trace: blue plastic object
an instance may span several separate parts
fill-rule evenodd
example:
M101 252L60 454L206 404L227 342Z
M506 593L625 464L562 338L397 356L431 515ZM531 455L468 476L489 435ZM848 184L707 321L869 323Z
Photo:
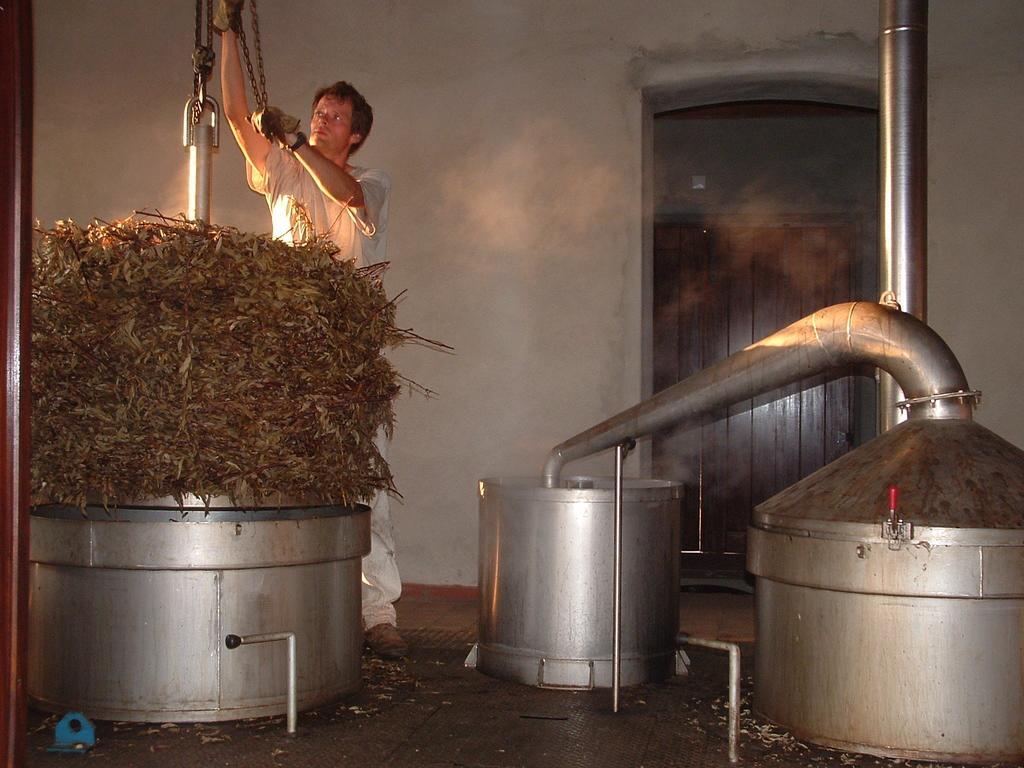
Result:
M72 753L85 753L94 746L96 742L94 725L80 712L70 712L63 716L56 726L54 744L48 748L47 752Z

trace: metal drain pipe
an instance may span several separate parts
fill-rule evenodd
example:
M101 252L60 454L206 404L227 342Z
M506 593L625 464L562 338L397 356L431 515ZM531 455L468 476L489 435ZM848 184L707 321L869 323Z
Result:
M879 229L880 285L884 294L892 294L903 310L927 322L927 34L928 0L881 0L879 4L879 165L880 189ZM879 372L879 431L887 431L903 419L895 403L902 398L897 385L889 375Z
M729 703L728 726L729 759L731 763L739 762L738 747L738 741L740 729L740 694L741 672L741 654L739 644L711 639L696 638L681 632L677 637L677 646L688 645L726 651L729 655L729 685L728 689Z
M554 447L549 453L543 472L544 487L557 488L563 464L653 433L669 425L695 424L714 411L811 376L839 370L853 364L870 364L891 373L908 397L902 404L911 419L924 418L971 419L973 406L980 393L970 391L964 373L952 351L936 333L916 317L887 306L860 302L833 305L806 317Z
M296 640L294 632L280 632L241 636L232 633L225 637L225 646L230 650L234 650L242 645L278 641L283 640L287 641L287 703L286 732L290 735L296 734L297 720L297 703Z
M613 684L613 712L617 713L619 708L621 655L621 630L622 542L623 471L625 447L620 443L615 449L615 484L613 542L614 549L613 582Z

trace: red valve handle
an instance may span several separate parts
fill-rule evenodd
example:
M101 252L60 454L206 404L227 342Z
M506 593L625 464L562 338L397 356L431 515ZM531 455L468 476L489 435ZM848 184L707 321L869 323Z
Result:
M899 492L898 487L894 484L889 486L888 490L889 510L894 511L897 509Z

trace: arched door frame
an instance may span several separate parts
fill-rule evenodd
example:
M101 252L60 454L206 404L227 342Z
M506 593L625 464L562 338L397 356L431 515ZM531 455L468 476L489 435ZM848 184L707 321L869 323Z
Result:
M694 107L745 101L802 101L874 109L878 106L877 78L839 73L815 74L796 71L737 75L726 73L704 76L675 83L659 83L642 88L642 250L641 273L641 395L644 400L653 394L653 276L654 248L653 243L654 221L654 117L661 113ZM641 441L638 452L641 473L650 477L652 465L650 441Z

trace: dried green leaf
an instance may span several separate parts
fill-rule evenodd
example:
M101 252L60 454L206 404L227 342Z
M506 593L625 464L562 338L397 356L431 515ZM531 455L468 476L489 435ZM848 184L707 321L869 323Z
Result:
M389 433L393 425L392 401L404 383L382 352L419 336L395 327L395 308L382 289L379 267L361 271L334 259L335 247L326 241L294 246L237 230L157 217L94 223L85 229L68 220L40 232L33 255L33 451L32 474L35 495L75 505L96 494L112 504L150 496L219 495L256 499L275 492L345 504L369 498L375 491L393 488L391 472L373 442L379 429Z

